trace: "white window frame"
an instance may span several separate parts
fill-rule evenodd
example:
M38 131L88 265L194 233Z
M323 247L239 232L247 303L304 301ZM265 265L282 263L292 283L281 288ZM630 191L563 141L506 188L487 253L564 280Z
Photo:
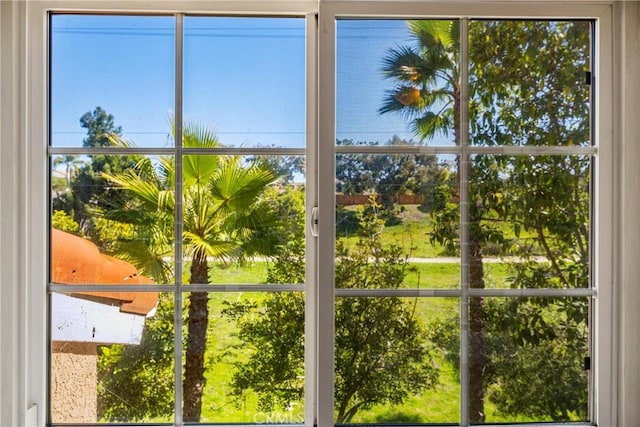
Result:
M586 291L594 297L595 326L592 330L595 392L589 416L596 424L605 426L614 425L610 415L613 411L614 363L610 350L614 345L611 327L613 321L612 262L613 185L611 120L612 116L612 58L610 53L612 8L606 5L581 5L553 4L503 3L395 2L337 0L320 2L319 25L319 94L319 171L335 169L336 95L336 20L342 18L400 18L405 19L438 18L462 20L480 18L498 19L502 18L527 19L594 19L596 23L596 42L594 47L596 84L595 89L596 110L594 128L596 166L593 178L595 185L593 235L592 247L594 267L592 274L594 288ZM335 183L333 175L321 173L319 181L319 234L328 238L319 240L319 265L332 265L334 259L335 237ZM463 249L460 296L462 321L461 344L461 426L469 425L467 385L468 373L465 369L466 317L466 302L470 292L466 286L465 257ZM321 369L330 369L329 364L334 359L333 330L334 316L328 315L319 319L319 347L318 362ZM334 314L335 296L350 294L334 288L333 269L327 269L319 279L318 312ZM333 421L333 399L319 400L318 425L330 425ZM333 396L333 376L320 374L317 387L320 396ZM521 148L504 149L501 154L521 154ZM490 296L493 290L483 290L478 295ZM462 43L462 64L466 63L463 39ZM462 129L463 144L460 153L464 153L465 129ZM461 193L461 205L465 204L464 189ZM578 296L582 290L567 292ZM436 152L420 151L426 154L436 154ZM462 81L463 95L466 84ZM460 212L464 219L464 206Z
M597 245L594 249L596 293L594 339L595 378L597 394L594 398L592 419L596 425L617 426L618 398L617 322L614 315L618 306L614 284L621 272L615 253L621 233L617 228L620 200L616 193L615 165L621 160L614 157L614 89L613 8L612 4L591 2L567 4L518 2L514 3L469 2L323 1L294 0L277 2L255 1L155 1L151 2L87 0L33 0L28 2L2 2L0 6L1 100L0 206L3 213L1 233L2 243L0 270L3 285L0 297L0 334L4 348L11 348L1 358L0 380L5 391L0 400L0 424L20 426L44 426L46 421L47 358L46 269L48 225L47 146L47 31L49 11L126 12L175 12L259 14L319 14L318 62L313 53L308 60L308 80L319 84L308 84L308 114L307 134L314 139L318 135L317 150L308 151L309 162L316 156L321 167L329 169L335 158L335 17L477 17L588 18L597 20L596 77L597 120L595 126L598 167L594 178L597 188L594 234ZM314 304L309 304L307 315L317 323L307 322L307 339L314 345L307 345L307 375L313 372L306 389L306 425L328 426L333 424L333 270L325 268L318 278L318 287L309 287L307 292ZM310 198L306 207L319 206L319 234L330 238L320 239L315 265L332 265L334 257L334 184L332 175L321 173L310 177L310 185L317 179L318 199ZM307 43L310 53L316 50L315 32L310 31ZM15 60L7 63L5 56Z
M161 1L148 3L121 1L112 2L106 1L81 2L70 0L49 1L35 1L28 4L29 22L34 24L30 34L33 38L33 43L29 45L30 50L33 103L30 113L34 135L31 140L35 146L29 160L33 172L31 178L37 180L29 197L34 207L32 229L36 236L48 236L48 215L46 205L49 196L47 183L48 155L64 153L55 148L42 152L48 141L48 77L49 13L138 14L151 14L176 15L176 55L175 94L176 126L180 126L182 121L182 23L184 14L220 16L289 16L304 17L307 23L306 38L307 69L316 70L316 22L317 3L308 1L264 2L208 2L194 1L172 2ZM46 356L34 358L31 378L33 397L28 400L39 403L32 412L39 426L47 422L46 404L48 399L47 334L47 311L34 308L47 306L47 296L41 292L42 284L48 282L46 266L35 262L28 267L33 273L29 288L32 293L27 299L31 306L27 311L31 316L35 331L27 353ZM315 335L315 304L306 304L305 337L307 341L305 359L306 376L311 379L305 383L305 417L307 425L312 425L314 408L313 399L314 395L313 342ZM307 115L306 122L307 162L315 162L316 142L316 92L313 85L308 85L306 92ZM47 237L30 241L31 253L41 260L48 260L48 246ZM316 203L315 175L307 177L306 206L308 213ZM315 284L314 267L308 260L305 299L313 301ZM247 291L264 291L274 288L248 285L216 287L216 290ZM175 389L175 423L182 426L182 390ZM313 261L315 252L315 238L307 231L307 259ZM181 353L176 350L176 374L182 375ZM181 258L181 246L176 243L176 255ZM178 142L174 155L180 155L182 150ZM180 316L176 316L176 328L181 329ZM228 148L230 154L244 150Z

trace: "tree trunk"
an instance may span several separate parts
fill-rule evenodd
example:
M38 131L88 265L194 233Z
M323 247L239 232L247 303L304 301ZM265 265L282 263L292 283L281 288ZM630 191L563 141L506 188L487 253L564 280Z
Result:
M487 357L485 353L483 308L484 304L483 297L470 298L469 305L469 353L468 364L469 386L469 401L468 406L470 423L484 423L485 419L484 407L486 390L484 382L484 373L487 363ZM480 231L480 218L473 214L473 207L470 207L470 224L461 226L470 227L469 258L469 286L473 289L484 289L484 276L482 246L482 239L478 235ZM454 136L456 145L460 145L461 128L462 124L460 120L461 102L460 89L457 85L454 89ZM461 167L461 158L457 156L456 161L459 172Z
M206 348L208 321L208 294L204 292L192 292L189 297L188 326L183 388L183 417L185 422L200 422L203 390L205 385L204 368L204 357ZM205 254L198 254L193 257L191 268L191 284L201 284L208 283L208 268Z
M484 316L483 312L484 300L480 297L472 297L469 302L469 357L468 361L469 371L469 422L474 423L484 423L485 419L484 407L486 388L484 382L484 373L487 363L487 357L485 353L484 336ZM469 282L472 289L484 289L484 279L482 245L472 234L469 249ZM471 225L473 229L478 226L477 219Z

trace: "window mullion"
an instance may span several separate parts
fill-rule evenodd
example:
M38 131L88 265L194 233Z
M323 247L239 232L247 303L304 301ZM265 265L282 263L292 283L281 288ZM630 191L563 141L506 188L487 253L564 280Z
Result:
M318 81L319 106L318 117L318 160L318 266L323 266L318 275L316 307L317 335L316 343L317 407L315 424L319 426L334 425L334 333L335 303L334 299L335 277L334 259L335 239L335 84L335 16L329 4L320 3L319 19L318 48L319 74Z
M183 303L182 294L183 258L182 236L183 232L182 211L182 199L183 164L182 159L183 99L183 30L184 14L176 14L175 49L175 115L174 119L175 169L175 178L174 228L175 232L174 251L174 266L175 270L174 281L174 382L174 420L176 425L182 425L183 421L182 406L183 396L182 379L182 307Z
M463 18L460 23L460 58L459 62L460 72L460 129L456 129L460 136L460 206L461 230L460 234L461 264L460 335L460 377L461 381L460 412L462 426L469 426L469 369L468 365L469 357L469 241L470 237L469 228L470 217L469 208L469 177L470 167L469 150L468 85L468 19Z
M305 306L305 388L304 393L305 417L304 424L309 427L313 426L317 415L317 386L318 376L316 358L318 354L317 339L317 297L318 293L317 288L319 273L317 238L310 233L310 222L308 218L305 230L306 263ZM317 13L306 14L306 98L306 162L307 166L305 178L306 192L305 211L309 219L313 208L318 206L318 194L317 190L318 180L317 155L318 151L318 127L317 104L318 100L317 85L318 74L317 47Z

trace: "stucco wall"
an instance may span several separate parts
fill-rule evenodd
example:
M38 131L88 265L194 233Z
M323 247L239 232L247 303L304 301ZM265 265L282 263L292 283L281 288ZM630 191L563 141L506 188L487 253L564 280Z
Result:
M55 423L95 423L97 419L97 345L90 343L68 342L54 342L52 347L51 366L51 421Z

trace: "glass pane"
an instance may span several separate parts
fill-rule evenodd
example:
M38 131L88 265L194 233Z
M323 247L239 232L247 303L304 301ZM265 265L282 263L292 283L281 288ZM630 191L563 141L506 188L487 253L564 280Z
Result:
M451 288L460 286L460 264L457 231L459 227L459 210L457 161L455 156L433 156L409 154L337 154L336 159L336 269L336 288L398 288ZM393 280L375 266L392 266L396 273ZM365 265L372 270L367 273L362 269Z
M587 72L591 71L591 23L587 21L510 21L471 21L469 29L470 93L470 129L472 145L483 146L503 145L508 146L592 146L590 125L591 101L590 81Z
M588 324L589 298L473 298L470 303L470 345L469 349L470 397L470 422L504 423L588 421L588 408L589 373L585 368L585 358L589 356L589 339Z
M306 144L305 137L305 20L301 18L192 17L186 17L184 21L184 112L185 122L209 127L217 131L221 142L224 146L267 147L273 146L305 148Z
M171 295L154 293L131 293L134 302L145 301L145 306L121 304L121 293L104 293L98 298L82 294L63 294L53 293L51 297L51 322L50 401L51 423L92 423L173 422L174 356L173 301Z
M458 145L459 111L459 21L443 20L348 20L337 21L336 50L336 138L339 144L350 141L370 145L393 145L423 143L431 145Z
M470 203L470 261L478 267L470 272L475 275L469 279L474 287L553 288L584 288L590 286L589 278L591 235L590 225L591 209L591 158L587 156L503 156L483 155L475 156L471 164Z
M171 119L174 106L174 60L175 26L174 17L147 16L69 15L55 14L51 18L51 145L71 147L98 147L111 145L107 135L111 133L119 134L128 139L134 139L139 146L161 147L172 144L169 138L170 128L167 124Z
M185 338L183 410L185 422L264 424L302 424L304 420L304 294L296 292L268 293L214 293L192 292L185 294Z
M415 425L425 423L456 423L460 420L459 335L459 300L455 298L344 297L336 299L335 398L335 418L337 424L364 423L368 425L395 423Z
M183 211L184 251L190 262L185 264L185 272L189 274L187 281L192 284L262 284L267 283L300 284L305 282L305 196L302 158L287 156L218 156L191 155L184 156L183 169L184 182L183 193Z
M76 284L108 284L173 283L173 214L173 157L117 156L53 156L51 160L51 228L51 279L53 283Z

